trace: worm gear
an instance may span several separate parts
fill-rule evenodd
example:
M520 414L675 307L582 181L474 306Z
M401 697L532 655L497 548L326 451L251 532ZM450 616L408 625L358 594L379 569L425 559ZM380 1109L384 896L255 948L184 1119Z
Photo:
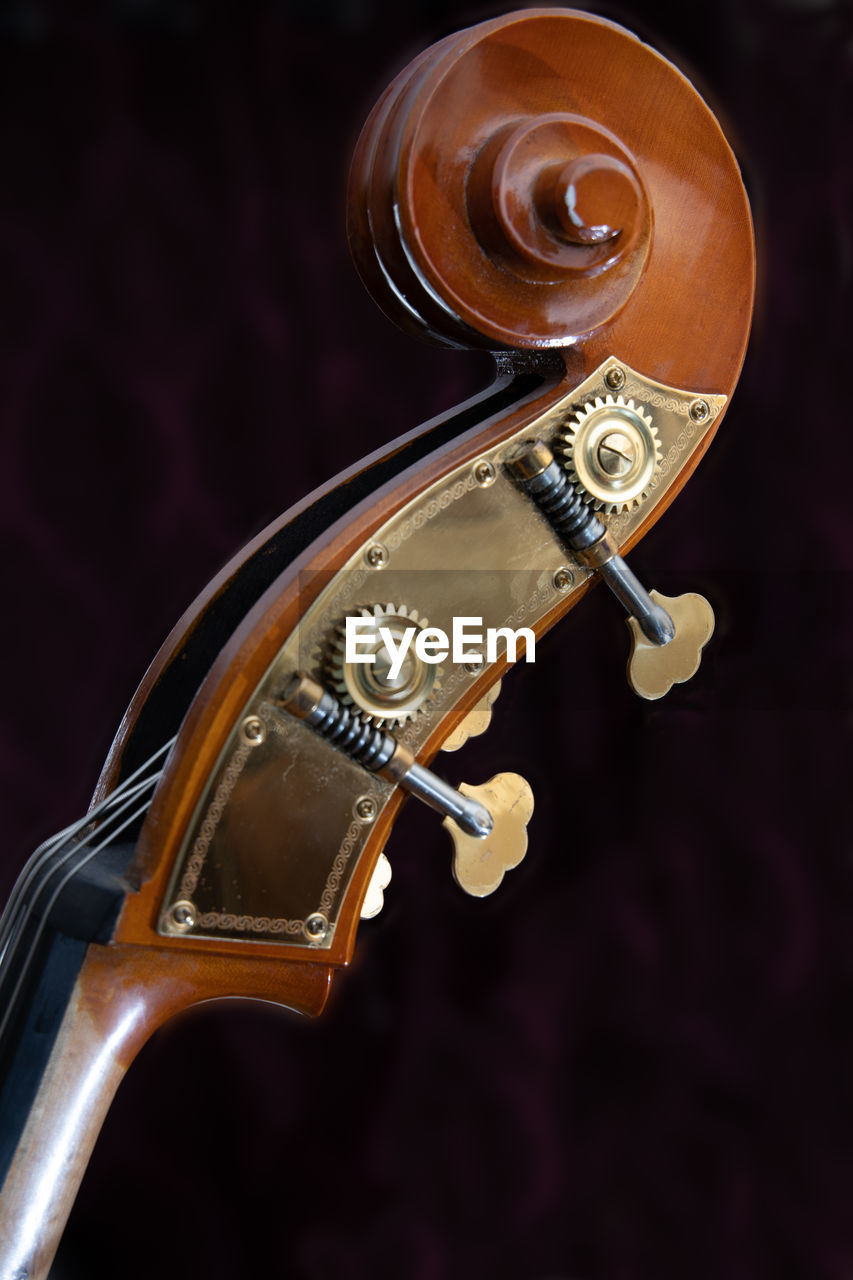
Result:
M440 666L424 662L415 651L416 634L428 626L428 619L419 617L418 610L390 604L359 608L355 618L371 621L371 627L362 623L357 632L359 654L370 661L351 662L346 659L346 620L337 629L328 656L327 667L335 690L342 702L358 709L365 720L390 727L410 719L419 712L439 686L442 673ZM391 675L393 657L380 633L380 628L388 628L395 648L403 643L406 630L414 626L415 632L406 649L402 664L395 677Z
M576 409L557 437L557 449L577 493L598 510L617 512L637 507L648 494L660 469L660 444L657 430L647 409L633 400L608 394L588 402Z

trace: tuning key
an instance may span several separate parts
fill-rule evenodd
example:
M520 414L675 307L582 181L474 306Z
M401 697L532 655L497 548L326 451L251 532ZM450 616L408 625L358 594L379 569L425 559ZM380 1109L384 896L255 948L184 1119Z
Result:
M666 611L673 621L676 633L665 646L658 645L644 634L636 619L632 617L626 621L633 641L628 663L628 680L635 692L650 701L664 697L673 684L686 682L694 675L700 663L702 650L713 634L715 620L712 608L705 597L696 593L688 593L672 599L652 590L650 596L655 603Z
M331 692L303 673L295 673L279 705L290 714L302 720L368 770L397 785L445 816L444 824L455 844L454 874L461 887L474 896L484 897L498 887L506 871L519 864L527 849L526 827L533 810L533 794L525 779L514 773L500 774L481 786L462 785L457 789L414 760L412 754L389 733L360 719ZM368 907L373 915L372 907L381 900L371 884Z
M450 818L445 818L443 825L448 832L454 845L453 874L460 887L468 894L478 897L488 896L498 888L506 872L517 866L524 858L528 844L527 827L534 809L533 793L527 781L516 773L506 772L477 787L462 783L459 791L481 803L491 814L493 821L492 830L484 837L473 837L465 832Z
M384 892L392 878L392 868L386 855L381 852L368 885L360 914L360 919L373 919L382 911L384 904Z
M634 692L650 701L662 697L674 683L686 682L699 667L702 649L714 631L714 614L706 598L692 592L673 599L645 589L619 553L607 530L581 495L576 492L548 446L539 440L526 443L507 463L519 484L528 492L581 563L598 572L629 614L628 625L632 635L632 648L628 665L628 679Z

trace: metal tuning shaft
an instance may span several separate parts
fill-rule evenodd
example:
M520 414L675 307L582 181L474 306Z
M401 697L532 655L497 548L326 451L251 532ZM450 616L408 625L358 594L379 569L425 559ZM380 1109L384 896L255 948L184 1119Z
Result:
M633 639L628 664L628 681L638 696L653 700L662 697L674 683L686 682L699 667L702 649L713 633L714 615L708 600L693 592L673 599L645 589L617 550L607 530L583 497L575 491L565 472L544 441L526 442L507 463L511 473L541 509L551 524L580 562L597 571L629 614L628 625Z
M396 784L445 816L445 825L456 847L454 874L461 887L475 896L484 896L498 887L506 870L519 864L527 849L526 824L533 810L532 792L523 778L515 774L501 774L477 788L463 784L458 790L414 760L413 754L389 733L361 719L320 684L299 671L292 678L280 703L284 710L302 720L368 770Z

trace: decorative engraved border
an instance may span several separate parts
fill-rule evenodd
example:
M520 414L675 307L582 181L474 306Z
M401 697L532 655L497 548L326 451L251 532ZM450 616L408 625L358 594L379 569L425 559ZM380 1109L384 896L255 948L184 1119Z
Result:
M234 753L225 769L203 820L182 877L178 897L190 900L197 886L214 836L225 809L252 749L244 744Z
M197 917L196 928L203 929L229 930L237 932L247 932L278 936L285 935L291 936L303 934L304 920L279 918L257 917L214 911L202 913Z
M399 526L381 539L391 552L395 551L417 531L439 514L447 509L450 505L478 487L470 468L466 474L457 478L451 485L426 501L422 507L416 509L407 517L402 520Z

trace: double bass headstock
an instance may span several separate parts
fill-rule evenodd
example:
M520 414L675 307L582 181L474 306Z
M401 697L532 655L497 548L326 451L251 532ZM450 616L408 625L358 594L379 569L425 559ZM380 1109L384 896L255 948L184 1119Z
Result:
M233 632L191 707L141 838L143 886L126 904L116 937L125 942L240 950L246 941L293 959L308 953L345 964L374 871L369 914L388 870L378 861L404 792L414 792L445 814L460 847L460 792L441 798L441 779L427 768L442 748L487 723L490 692L507 669L510 630L538 637L580 599L596 575L603 577L630 615L630 681L640 696L656 698L694 673L714 624L707 601L693 593L674 599L644 589L622 557L673 499L704 452L721 420L744 354L754 286L751 223L737 164L710 110L677 70L618 26L570 11L532 10L472 27L431 47L398 76L368 119L356 151L349 187L350 237L358 268L377 301L402 325L438 342L498 349L499 381L481 400L436 426L365 483L345 515L301 548ZM466 838L483 839L491 888L523 853L523 829L501 855L492 836L469 829ZM478 651L459 650L421 632L451 636L456 618L478 619L484 632ZM362 657L348 648L347 620L361 619ZM389 663L408 632L408 647L395 672ZM525 793L515 792L509 809L531 809ZM488 819L503 830L501 805ZM488 632L502 639L488 654Z
M711 625L700 597L673 599L644 589L622 559L677 494L714 436L736 381L746 342L754 281L750 216L734 158L705 103L671 65L615 25L569 11L531 10L449 37L417 59L392 85L364 130L350 181L350 228L355 258L370 290L397 321L433 341L495 350L498 376L487 391L373 455L279 520L233 561L177 626L140 687L111 752L85 836L91 849L110 842L109 820L134 795L146 812L138 838L118 874L114 924L89 937L73 1008L85 1019L84 1039L56 1042L75 1064L93 1051L109 1089L149 1033L178 1008L221 995L258 996L319 1013L335 968L349 963L361 915L375 913L389 876L381 855L407 791L441 811L453 839L454 875L470 893L490 894L524 854L532 803L528 787L510 768L475 787L445 783L440 754L487 728L498 683L511 663L510 632L518 636L517 660L603 576L632 616L632 683L651 698L694 670ZM62 1104L53 1103L56 1131L83 1162L99 1117L79 1109L80 1134L64 1126ZM452 636L456 620L478 619L483 643L455 653L428 629ZM13 1206L55 1195L28 1171L15 1172ZM363 667L347 651L347 619L368 623L361 636L373 661ZM165 762L166 723L178 734ZM300 447L315 448L311 434L300 427Z

